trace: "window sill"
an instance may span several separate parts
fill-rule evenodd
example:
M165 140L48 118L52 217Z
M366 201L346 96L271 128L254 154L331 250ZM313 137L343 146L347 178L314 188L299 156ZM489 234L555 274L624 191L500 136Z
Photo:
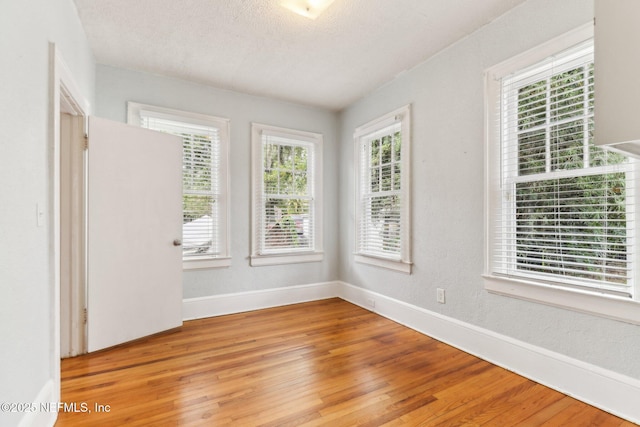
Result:
M266 266L271 265L292 264L297 263L318 262L323 260L324 252L308 252L299 254L291 253L276 255L252 255L250 258L250 266Z
M218 258L209 258L187 259L183 259L183 270L209 269L210 268L220 268L229 267L231 264L231 257L220 257Z
M531 281L500 277L491 275L483 275L485 289L491 293L539 303L603 317L633 324L640 325L640 303L627 298L571 289L566 289L538 283Z
M379 267L400 272L407 274L411 274L412 263L408 262L392 260L388 259L370 256L368 255L356 254L354 258L355 262Z

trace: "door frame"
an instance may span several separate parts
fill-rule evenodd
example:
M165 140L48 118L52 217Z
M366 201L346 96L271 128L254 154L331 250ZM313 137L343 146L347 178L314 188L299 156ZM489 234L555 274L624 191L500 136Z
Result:
M84 149L85 132L84 125L84 117L68 99L68 94L65 88L61 86L60 116L60 263L60 328L61 358L70 357L86 353L86 242L86 153Z
M54 384L54 400L59 402L61 377L60 372L61 344L61 262L70 262L75 256L74 263L84 265L84 258L79 251L66 250L63 252L61 248L61 114L66 113L71 115L75 129L82 129L81 136L86 132L87 118L90 111L90 106L75 82L73 77L55 44L52 41L49 45L49 73L50 77L49 94L49 109L50 113L49 128L49 139L50 143L49 158L49 221L48 225L50 232L49 260L52 272L50 282L51 295L50 300L51 331L50 335L52 352L50 353ZM82 233L81 239L84 239L84 214L79 218L72 218L72 223L77 222L77 226ZM84 292L84 284L77 283L75 286L83 287L82 292L71 292L75 296ZM84 326L81 331L76 330L74 336L84 336ZM84 198L83 189L73 197L79 197ZM80 182L84 182L84 171L81 170ZM76 175L72 180L78 179ZM73 174L78 174L76 169Z

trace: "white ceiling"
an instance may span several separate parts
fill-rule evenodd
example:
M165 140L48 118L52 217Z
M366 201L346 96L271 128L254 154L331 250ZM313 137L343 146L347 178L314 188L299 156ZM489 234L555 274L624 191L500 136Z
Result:
M279 6L279 0L75 0L79 15L98 63L185 79L216 87L292 101L339 111L373 90L496 18L525 0L337 0L316 20L307 19Z

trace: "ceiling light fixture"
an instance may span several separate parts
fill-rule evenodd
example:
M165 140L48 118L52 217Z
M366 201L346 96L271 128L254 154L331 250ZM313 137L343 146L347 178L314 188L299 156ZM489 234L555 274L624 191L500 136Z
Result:
M281 0L280 5L302 16L312 19L316 19L334 0Z

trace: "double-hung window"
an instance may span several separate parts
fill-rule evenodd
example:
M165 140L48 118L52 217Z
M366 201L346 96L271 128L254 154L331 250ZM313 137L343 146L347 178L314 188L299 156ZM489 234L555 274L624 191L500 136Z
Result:
M410 244L410 193L409 189L410 147L410 106L405 106L356 129L354 136L356 149L355 158L357 163L356 180L357 193L356 210L356 261L409 273L411 269Z
M189 269L227 266L230 264L228 230L228 170L229 120L217 117L128 102L128 120L130 124L138 125L146 128L173 134L183 138L183 229L182 233L183 267Z
M488 95L487 188L487 244L486 287L491 291L620 318L626 317L613 306L593 301L593 297L611 301L633 301L636 297L635 217L637 210L635 163L623 155L596 147L593 143L594 115L594 54L591 28L582 28L493 68L487 74Z
M301 262L319 261L323 259L322 246L322 134L294 130L252 123L253 197L253 231L251 265L255 266Z

